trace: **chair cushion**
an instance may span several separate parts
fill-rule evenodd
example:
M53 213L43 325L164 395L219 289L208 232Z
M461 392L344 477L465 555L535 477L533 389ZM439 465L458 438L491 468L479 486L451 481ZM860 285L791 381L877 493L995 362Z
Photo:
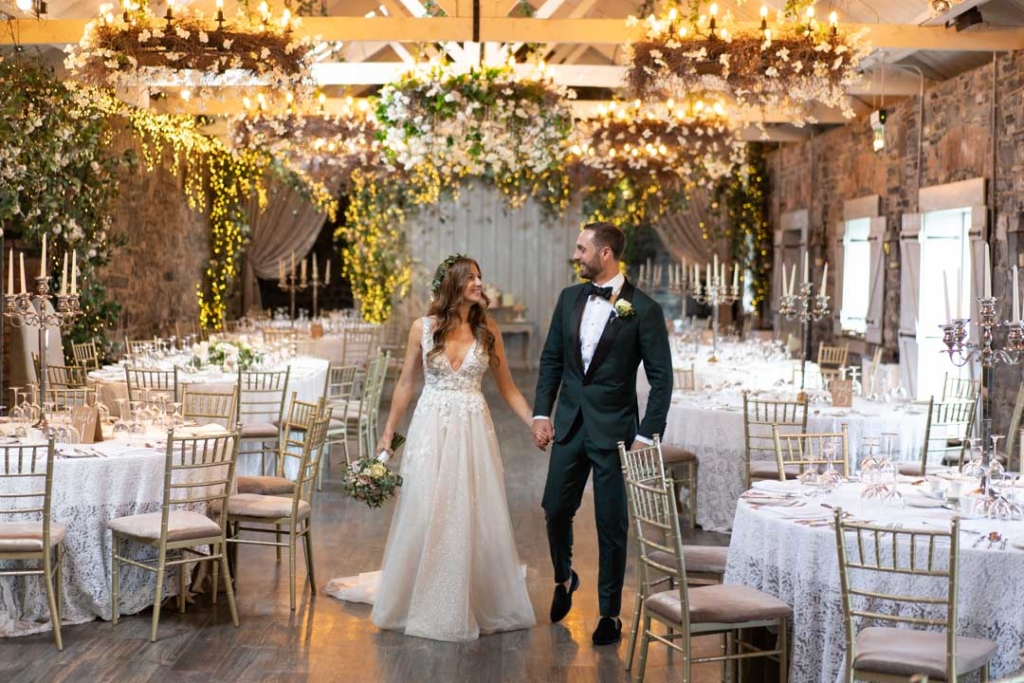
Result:
M683 545L682 550L687 572L717 574L724 575L726 567L728 552L728 546L717 546ZM651 559L659 564L669 567L675 567L674 555L658 551L654 551L649 554Z
M919 461L901 461L896 463L897 465L899 474L907 476L923 476L922 466Z
M750 475L752 479L778 479L778 467L776 461L751 461L750 466ZM799 475L799 466L795 465L785 465L784 470L787 479L796 479Z
M15 553L39 551L43 550L43 523L39 522L7 523L0 523L0 553ZM65 526L51 521L50 528L50 543L51 547L59 544L65 536L67 530Z
M856 656L853 663L854 670L901 676L924 674L932 680L948 681L945 669L946 643L946 633L942 632L880 627L868 627L856 635ZM960 676L984 666L996 652L997 644L987 640L964 637L956 637L956 675Z
M229 498L228 510L230 516L253 517L271 519L288 518L291 514L293 498L288 497L261 495L248 493L234 495ZM311 510L309 503L305 501L299 501L298 508L298 519L303 519L309 517ZM211 507L211 514L215 515L219 513L219 505L216 501Z
M688 589L691 623L738 623L779 618L789 618L793 612L785 602L747 586L719 584ZM648 597L645 601L646 608L663 617L678 622L681 618L679 590L669 590Z
M280 431L278 427L270 423L249 423L242 425L241 432L241 439L248 439L261 438L270 439L278 439Z
M241 494L251 493L252 494L267 495L290 494L294 491L294 482L286 478L274 476L239 476L236 481L237 485L237 492Z
M697 460L696 454L686 449L676 446L670 446L662 445L662 452L663 460L666 466L679 463L694 462Z
M167 538L170 543L219 536L221 532L221 526L206 516L192 511L173 510L169 513ZM161 531L162 513L156 512L118 518L108 521L106 526L117 533L132 537L149 541L159 540Z

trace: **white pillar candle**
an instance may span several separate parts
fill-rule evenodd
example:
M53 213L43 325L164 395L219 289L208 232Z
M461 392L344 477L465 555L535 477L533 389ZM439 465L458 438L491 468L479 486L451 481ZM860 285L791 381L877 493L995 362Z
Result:
M301 279L304 284L307 280L307 259L303 259L301 262Z
M67 253L65 251L63 258L62 273L61 286L60 293L62 296L67 294L67 287L68 265Z
M984 297L991 297L991 266L990 247L988 243L986 243L984 253L984 280L983 284L984 290Z
M285 268L284 264L283 259L279 258L278 269L279 281L282 282L285 280Z
M948 273L944 270L942 273L945 308L945 321L951 321L950 306L950 301L948 283Z
M717 254L713 254L713 269L714 277L717 278L719 273L719 264Z
M792 297L795 293L795 279L797 271L797 265L793 263L790 273L788 293Z
M295 255L294 250L291 254L291 275L294 279L296 272L295 259Z
M20 270L20 274L21 294L27 294L26 279L24 260L24 252L19 253Z
M724 287L726 280L726 264L723 262L721 265L721 273L719 281L719 286Z
M826 291L826 286L828 269L828 265L827 261L824 265L821 282L820 292L818 293L824 294Z
M42 251L39 275L39 277L46 277L47 247L47 236L44 232L42 242Z
M9 253L8 266L8 278L7 293L11 295L15 294L14 287L14 273L16 266L13 254L13 248L11 248Z
M72 280L71 291L71 295L74 295L78 293L77 276L78 278L77 259L77 252L73 250L72 255L71 276Z

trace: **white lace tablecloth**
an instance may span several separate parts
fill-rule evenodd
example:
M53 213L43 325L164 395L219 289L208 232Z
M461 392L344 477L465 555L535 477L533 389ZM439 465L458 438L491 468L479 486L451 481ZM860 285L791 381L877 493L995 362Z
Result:
M845 644L835 531L824 523L833 512L821 506L822 526L809 526L790 517L803 516L804 521L823 500L809 499L804 506L790 508L766 506L756 509L743 500L737 505L725 579L726 583L747 585L786 601L794 610L790 682L795 683L837 683L841 681ZM986 540L975 546L981 534L997 531L1011 539L1024 540L1024 522L996 522L978 519L962 521L957 634L988 639L998 643L998 651L991 664L994 677L1012 673L1023 665L1019 652L1024 642L1024 553L1009 544L1003 550L998 543L989 548ZM895 508L861 504L858 484L848 484L826 501L842 507L857 519L902 524L904 529L947 529L952 512L942 509ZM856 572L857 587L904 594L911 580L919 593L926 578L895 575L884 577ZM940 585L924 590L942 598ZM943 562L948 555L948 550L937 549L937 558ZM911 496L913 487L902 487Z
M674 391L662 443L681 446L697 454L699 461L697 480L697 523L708 531L728 531L732 523L736 502L743 491L745 482L745 446L742 390L749 389L757 393L756 398L795 399L797 389L788 383L795 361L761 362L750 360L730 362L724 359L705 370L706 381L701 382L701 369L697 368L697 392ZM897 458L901 460L919 459L924 442L926 422L926 408L918 405L875 403L856 397L852 408L834 409L822 402L809 405L808 432L839 432L842 424L848 424L848 444L852 468L860 453L864 437L891 433L898 434ZM641 415L646 408L649 387L644 372L639 372L637 389Z
M292 359L284 366L268 368L268 370L282 370L287 366L291 367L286 394L285 412L287 411L292 392L296 392L299 400L315 403L324 394L330 363L324 359L300 356ZM101 400L111 411L111 415L117 415L117 399L127 399L127 389L124 366L114 365L91 372L88 377L101 385ZM194 373L179 372L179 382L184 385L201 386L203 391L218 392L230 392L237 383L238 377L236 373L225 373L215 369ZM236 467L239 475L260 475L259 458L255 455L242 453ZM277 415L268 414L263 416L247 416L246 421L259 422L269 422L277 419Z
M78 448L89 455L94 450L103 457L58 457L54 466L51 517L68 528L63 544L63 624L87 623L97 618L110 620L111 538L105 522L119 517L158 511L162 499L166 448L157 441L166 435L154 432L133 441L113 440ZM0 577L0 636L18 636L50 630L49 611L41 577ZM126 565L121 568L120 613L134 614L154 604L155 574ZM165 581L165 595L176 595L177 581ZM133 557L146 557L149 550L133 545ZM224 475L216 468L208 468L209 479Z

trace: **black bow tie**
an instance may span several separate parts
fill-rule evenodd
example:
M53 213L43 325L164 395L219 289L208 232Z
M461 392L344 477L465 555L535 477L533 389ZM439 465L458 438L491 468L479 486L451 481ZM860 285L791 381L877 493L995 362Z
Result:
M592 283L588 284L587 292L588 296L597 296L605 299L610 300L614 289L610 286L604 287L597 286Z

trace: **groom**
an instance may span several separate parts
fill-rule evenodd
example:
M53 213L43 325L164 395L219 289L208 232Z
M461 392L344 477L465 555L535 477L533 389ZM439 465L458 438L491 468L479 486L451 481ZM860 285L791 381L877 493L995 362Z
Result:
M586 225L578 236L573 259L582 277L591 282L565 288L558 299L542 354L534 408L533 441L541 450L554 443L542 502L556 582L550 617L553 622L561 621L572 607L572 594L579 588L579 576L572 570L573 518L579 507L590 471L594 472L594 498L599 546L599 604L601 618L592 638L596 646L617 643L621 637L620 607L627 555L628 517L624 483L616 444L622 440L634 449L650 444L654 435L663 433L672 389L672 362L666 326L660 305L630 284L619 271L619 261L625 246L624 233L612 224L601 222ZM635 386L638 366L642 360L651 387L646 415L639 425ZM554 426L549 418L558 392L559 396Z

